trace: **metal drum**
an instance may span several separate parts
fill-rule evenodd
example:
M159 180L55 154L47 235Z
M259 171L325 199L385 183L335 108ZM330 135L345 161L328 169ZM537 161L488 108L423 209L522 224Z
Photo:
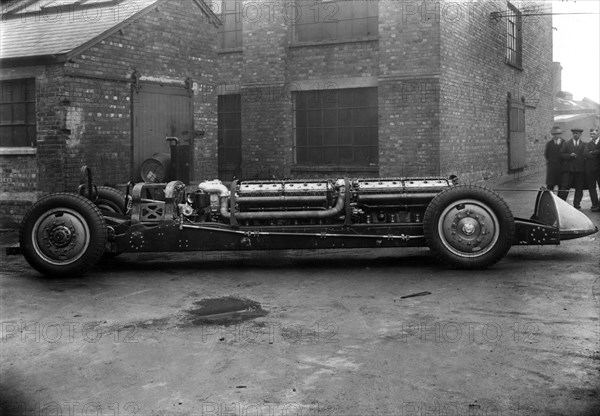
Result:
M144 182L151 183L159 183L166 182L168 179L170 174L171 158L170 154L166 153L156 153L143 162L140 169L141 178Z

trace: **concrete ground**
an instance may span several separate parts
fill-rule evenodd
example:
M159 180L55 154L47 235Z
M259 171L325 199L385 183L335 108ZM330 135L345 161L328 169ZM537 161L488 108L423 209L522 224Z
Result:
M429 256L428 250L344 250L312 252L213 253L154 255L122 255L111 262L103 262L79 279L50 279L40 276L20 257L2 257L1 286L1 412L7 415L490 415L597 415L600 408L599 234L555 246L512 248L507 257L488 270L465 272L447 269ZM542 176L538 173L498 187L516 216L529 218ZM208 298L248 304L247 312L201 317ZM600 213L590 213L587 192L582 211L600 226ZM14 231L0 235L4 245L16 239Z

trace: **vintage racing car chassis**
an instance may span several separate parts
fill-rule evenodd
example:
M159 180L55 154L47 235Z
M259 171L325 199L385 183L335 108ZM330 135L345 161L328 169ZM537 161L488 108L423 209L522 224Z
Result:
M46 275L78 275L88 270L102 257L125 253L245 250L411 247L429 247L433 255L452 267L467 269L486 268L498 262L513 245L556 245L561 241L593 234L598 230L587 217L544 189L539 191L532 219L514 218L505 201L492 190L480 186L459 184L455 178L391 178L323 180L233 181L228 187L218 180L201 182L198 186L188 186L176 180L165 184L140 183L128 185L126 192L92 185L89 169L85 169L88 182L75 193L50 194L36 202L25 215L20 228L20 250L33 268Z

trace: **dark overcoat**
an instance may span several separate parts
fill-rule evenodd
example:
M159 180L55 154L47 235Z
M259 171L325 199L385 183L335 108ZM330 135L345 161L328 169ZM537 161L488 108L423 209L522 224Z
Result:
M584 155L585 163L585 171L592 174L597 173L600 169L600 139L596 145L592 139L591 141L586 144Z
M557 145L553 139L546 142L544 157L545 155L547 169L546 170L546 185L559 185L561 180L562 167L562 160L560 156L560 150L564 140L560 139L560 141Z
M579 140L578 146L575 146L573 138L571 140L564 142L560 150L560 156L563 161L562 168L563 172L579 173L583 173L585 171L584 152L586 143L581 140ZM570 156L573 152L576 156Z

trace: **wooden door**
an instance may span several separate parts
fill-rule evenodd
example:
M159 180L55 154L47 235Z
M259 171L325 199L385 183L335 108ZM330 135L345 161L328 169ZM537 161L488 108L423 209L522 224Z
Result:
M156 153L165 153L170 154L170 146L165 137L177 137L182 145L188 144L193 149L193 95L192 90L183 86L168 86L150 83L141 83L133 90L133 145L132 170L135 181L140 179L140 167L143 161L149 158ZM191 165L193 150L191 150L187 162Z

